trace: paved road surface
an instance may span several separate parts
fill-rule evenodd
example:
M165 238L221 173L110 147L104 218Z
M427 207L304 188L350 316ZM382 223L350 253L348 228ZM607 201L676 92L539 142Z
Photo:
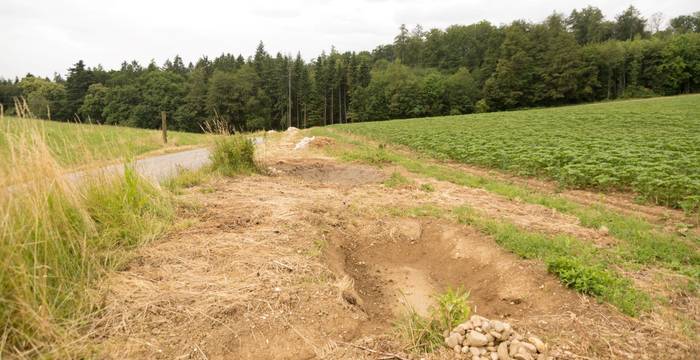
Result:
M138 173L147 178L156 181L161 181L173 176L181 169L187 169L194 170L202 167L210 162L209 156L210 152L209 149L203 148L162 155L140 159L135 162L135 168ZM95 175L103 173L110 174L123 174L124 170L124 164L115 164L98 169L81 171L67 174L66 176L71 182L78 181L87 175Z

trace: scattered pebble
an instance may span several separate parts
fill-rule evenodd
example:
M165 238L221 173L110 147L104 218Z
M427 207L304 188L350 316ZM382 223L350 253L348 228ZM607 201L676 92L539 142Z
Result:
M484 359L491 360L544 360L555 359L548 352L546 344L539 338L535 336L530 336L526 339L521 335L513 330L510 324L496 320L490 320L474 314L469 320L457 326L445 336L445 345L460 354L461 358L467 357L467 359L478 360Z

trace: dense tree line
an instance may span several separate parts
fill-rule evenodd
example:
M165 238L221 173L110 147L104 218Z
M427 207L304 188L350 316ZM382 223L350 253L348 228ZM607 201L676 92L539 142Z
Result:
M227 53L213 59L205 57L186 65L179 55L159 66L153 62L145 66L134 61L123 63L119 69L106 70L99 66L91 68L80 61L68 70L65 79L57 74L52 80L29 75L19 80L0 80L0 101L9 113L13 112L13 98L23 96L35 117L63 120L76 120L150 128L159 127L161 110L168 112L173 129L200 131L205 120L218 119L234 130L275 129L360 121L456 114L569 104L620 98L687 93L700 91L700 12L671 19L669 28L660 31L660 16L645 20L633 6L611 20L607 20L599 9L590 6L573 12L568 17L554 13L541 23L517 21L499 27L487 22L424 31L419 25L411 31L402 25L393 43L379 46L372 51L338 53L334 48L307 63L300 56L270 55L261 42L254 55L248 58Z

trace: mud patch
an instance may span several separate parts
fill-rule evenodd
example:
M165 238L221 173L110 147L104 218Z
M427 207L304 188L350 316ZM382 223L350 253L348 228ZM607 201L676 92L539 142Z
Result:
M293 160L283 161L279 161L270 167L273 172L295 177L299 178L308 183L319 184L328 184L348 186L353 186L380 183L387 178L386 174L375 168L361 165L353 165L337 164L322 160L316 160L311 159L300 161Z

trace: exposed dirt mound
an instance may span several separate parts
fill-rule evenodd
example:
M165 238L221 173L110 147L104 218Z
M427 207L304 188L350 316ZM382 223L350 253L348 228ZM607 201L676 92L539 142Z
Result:
M386 174L372 167L361 165L350 165L330 163L327 161L310 159L308 160L293 160L279 161L270 167L274 172L299 178L308 183L341 185L352 186L362 185L382 182L387 178Z

